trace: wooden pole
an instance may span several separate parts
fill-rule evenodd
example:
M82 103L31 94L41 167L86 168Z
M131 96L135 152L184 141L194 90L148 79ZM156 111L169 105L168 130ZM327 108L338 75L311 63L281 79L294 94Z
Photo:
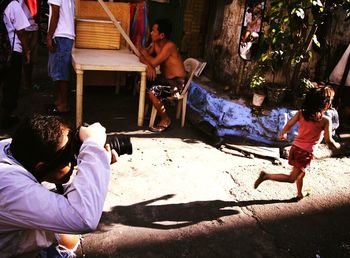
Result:
M119 31L123 37L129 45L135 54L139 57L140 55L140 53L124 30L120 24L113 15L108 7L103 1L104 0L97 0L100 4L106 13Z

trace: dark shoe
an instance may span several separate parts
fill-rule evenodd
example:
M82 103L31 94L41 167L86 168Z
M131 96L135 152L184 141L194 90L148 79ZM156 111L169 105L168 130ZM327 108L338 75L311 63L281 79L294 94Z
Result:
M59 111L55 106L51 106L47 108L47 113L48 115L57 116L61 116L66 115L70 113L70 110L66 111Z
M11 116L1 119L1 123L0 127L3 129L7 129L11 128L17 124L19 123L20 119L16 116Z

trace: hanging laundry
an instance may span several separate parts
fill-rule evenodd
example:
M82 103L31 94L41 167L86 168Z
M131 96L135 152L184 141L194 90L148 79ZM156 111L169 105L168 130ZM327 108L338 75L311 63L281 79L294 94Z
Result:
M131 26L130 31L130 38L134 44L137 48L142 47L146 47L149 35L148 13L148 9L146 1L141 1L143 2L130 3L130 17L131 21L130 22Z
M25 3L30 11L31 15L35 20L38 14L38 0L24 0Z

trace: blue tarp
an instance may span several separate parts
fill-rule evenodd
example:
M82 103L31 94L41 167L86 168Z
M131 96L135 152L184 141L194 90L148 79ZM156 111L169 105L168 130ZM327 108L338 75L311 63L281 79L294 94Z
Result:
M266 115L259 114L257 115L253 113L249 103L247 103L242 99L234 100L226 99L217 95L205 87L193 81L189 89L188 106L194 111L199 114L202 119L203 120L211 124L216 130L216 134L221 137L228 136L241 136L252 140L268 144L281 143L278 139L279 133L287 122L298 110L289 109L284 107L274 108ZM339 124L338 112L334 109L330 109L326 114L332 118L333 124L333 129L338 128ZM287 142L291 143L297 133L298 123L290 131L288 134Z

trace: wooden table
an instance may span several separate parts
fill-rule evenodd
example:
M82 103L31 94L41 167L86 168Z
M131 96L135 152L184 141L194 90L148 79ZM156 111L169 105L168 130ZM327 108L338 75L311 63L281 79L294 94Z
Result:
M83 80L84 70L107 71L125 71L140 72L141 76L141 81L139 97L139 104L137 125L142 127L144 119L145 98L146 86L146 65L140 62L137 56L135 55L127 49L115 50L87 49L83 49L73 48L72 53L72 64L76 74L76 126L78 127L82 124L83 114Z

